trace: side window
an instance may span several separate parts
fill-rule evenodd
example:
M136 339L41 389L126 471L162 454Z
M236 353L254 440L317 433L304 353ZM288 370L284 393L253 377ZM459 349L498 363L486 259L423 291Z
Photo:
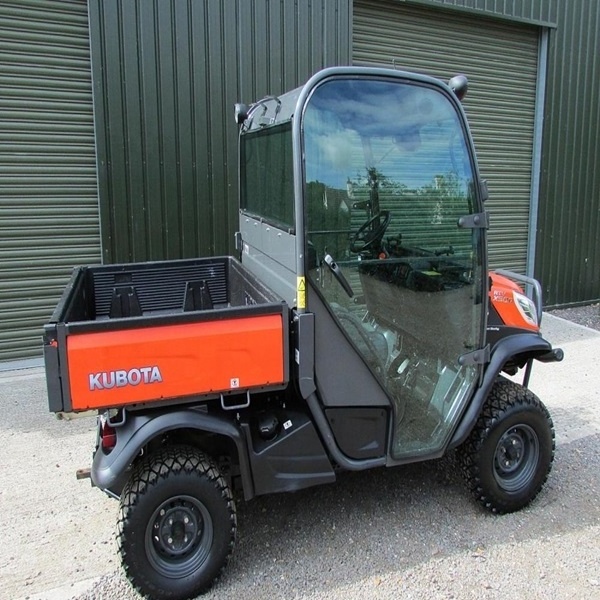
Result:
M250 215L263 218L277 227L288 229L294 229L294 200L291 125L288 123L282 126L269 128L246 134L242 137L241 154L241 208Z

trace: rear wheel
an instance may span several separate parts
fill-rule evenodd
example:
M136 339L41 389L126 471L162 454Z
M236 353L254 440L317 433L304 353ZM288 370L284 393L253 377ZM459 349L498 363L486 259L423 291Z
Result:
M163 449L143 460L138 464L122 494L117 539L123 565L129 580L143 595L158 599L181 600L194 597L208 589L224 568L233 550L237 525L235 507L229 487L212 460L202 452L186 445Z
M490 511L499 514L516 511L527 505L537 496L549 474L554 454L554 432L552 420L545 406L532 392L515 383L505 379L499 379L494 385L484 405L480 416L471 434L459 450L460 463L469 488L479 502Z

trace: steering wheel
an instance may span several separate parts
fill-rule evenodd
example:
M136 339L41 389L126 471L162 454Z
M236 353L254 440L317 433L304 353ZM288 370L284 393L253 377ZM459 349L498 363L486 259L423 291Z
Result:
M361 226L358 230L352 237L350 241L350 250L355 253L358 253L371 248L380 243L390 222L391 214L389 210L383 210L373 216ZM373 230L371 230L372 225L379 220L379 225Z

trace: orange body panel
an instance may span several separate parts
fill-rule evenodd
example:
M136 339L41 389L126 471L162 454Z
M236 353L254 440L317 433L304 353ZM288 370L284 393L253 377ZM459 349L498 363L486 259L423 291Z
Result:
M72 410L82 410L120 406L128 404L188 396L283 384L285 376L283 326L281 315L265 315L242 318L94 333L74 334L67 338L68 366Z
M491 302L505 325L511 327L520 328L532 331L539 331L539 327L526 321L514 301L513 292L523 293L523 291L516 283L504 276L491 272L490 276L492 280L492 284L489 296Z

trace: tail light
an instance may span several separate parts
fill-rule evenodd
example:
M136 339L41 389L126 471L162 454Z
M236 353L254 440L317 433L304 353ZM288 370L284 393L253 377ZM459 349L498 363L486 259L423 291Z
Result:
M100 421L99 431L100 445L103 450L108 453L115 447L117 440L117 434L115 428L110 425L106 418L102 417Z

